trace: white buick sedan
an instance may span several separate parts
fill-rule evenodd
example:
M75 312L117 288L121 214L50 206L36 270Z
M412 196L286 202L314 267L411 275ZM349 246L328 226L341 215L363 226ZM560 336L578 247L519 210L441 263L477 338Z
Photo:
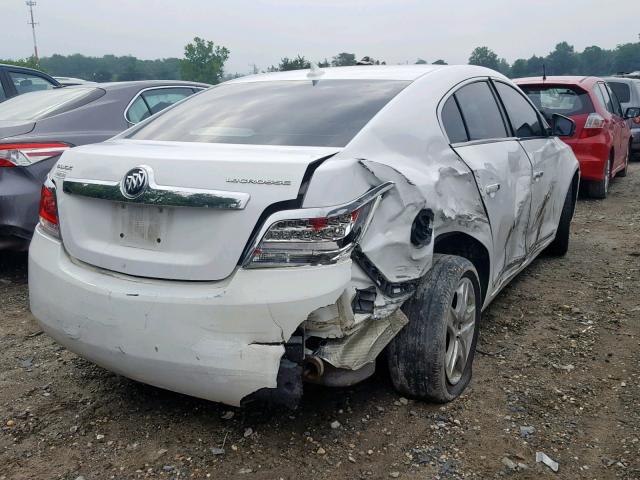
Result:
M573 153L557 136L572 134L573 121L557 115L550 126L515 84L492 70L471 66L364 66L287 72L244 77L201 92L104 143L71 149L63 154L43 188L39 224L30 247L29 278L31 309L45 331L62 345L109 370L151 385L233 405L260 398L295 406L305 381L332 386L350 385L371 375L383 351L395 388L404 395L437 402L448 402L461 394L470 381L481 313L503 288L543 250L560 256L567 251L570 225L578 189L579 169Z

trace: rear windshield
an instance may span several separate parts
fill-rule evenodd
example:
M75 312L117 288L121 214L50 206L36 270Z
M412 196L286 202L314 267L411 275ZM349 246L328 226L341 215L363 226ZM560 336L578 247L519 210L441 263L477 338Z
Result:
M577 87L561 85L518 85L528 96L531 100L548 119L555 113L567 116L593 113L595 110L592 102L587 92Z
M629 103L631 99L631 95L630 88L629 84L620 82L608 81L607 83L614 92L621 103Z
M14 97L0 104L0 121L33 121L45 118L86 104L103 95L105 91L99 88L73 87L67 87L28 93Z
M129 134L128 138L146 140L267 145L344 147L376 114L381 108L411 82L404 81L369 80L310 80L306 81L279 81L221 84L175 106Z

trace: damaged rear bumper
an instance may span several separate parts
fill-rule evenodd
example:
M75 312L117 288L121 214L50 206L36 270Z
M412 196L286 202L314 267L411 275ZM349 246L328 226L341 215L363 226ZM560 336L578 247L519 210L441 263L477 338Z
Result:
M239 270L227 280L218 282L181 282L136 278L100 270L72 260L59 242L36 230L30 249L29 266L31 310L45 332L72 351L103 367L133 379L173 391L237 406L245 396L264 388L276 388L280 361L285 351L284 344L313 310L336 302L351 280L351 260L330 266L256 270Z

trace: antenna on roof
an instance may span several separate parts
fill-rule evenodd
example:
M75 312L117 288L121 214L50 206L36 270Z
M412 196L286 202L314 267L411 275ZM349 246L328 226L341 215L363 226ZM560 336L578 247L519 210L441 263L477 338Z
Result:
M546 69L546 65L544 64L542 65L543 73L543 79L542 77L543 82L547 80Z

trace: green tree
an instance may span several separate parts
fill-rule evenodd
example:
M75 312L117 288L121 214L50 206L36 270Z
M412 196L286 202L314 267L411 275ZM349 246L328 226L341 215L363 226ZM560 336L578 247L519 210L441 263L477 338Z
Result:
M475 65L482 66L495 70L499 70L499 60L497 54L487 47L484 46L475 48L470 55L468 63L471 65Z
M415 63L416 64L426 64L429 63L425 60L421 58L418 58Z
M435 61L434 60L433 65L448 65L448 64L445 60L441 59L439 59Z
M617 46L614 52L614 64L615 72L623 72L627 73L640 70L640 42L628 43Z
M528 63L526 59L517 59L511 67L511 78L517 78L524 77L528 75Z
M291 60L287 57L282 58L278 68L279 71L288 71L293 70L306 69L310 68L310 62L304 56L299 55Z
M207 41L199 37L195 37L192 43L187 44L184 49L184 58L181 63L181 79L216 84L220 82L224 74L224 65L229 56L230 52L226 47L216 45L211 41Z
M331 66L330 62L325 58L323 61L320 61L317 63L318 67L323 68L327 68Z
M614 57L611 51L602 49L598 46L591 46L584 49L582 53L579 55L580 73L592 75L608 75L613 69L613 63Z
M501 73L506 76L510 76L511 74L511 67L505 58L501 58L498 63L498 67L497 70Z
M34 56L23 59L13 60L5 59L0 59L0 63L2 63L10 65L21 66L25 67L38 69L43 70L39 65Z
M331 62L332 66L336 67L343 66L347 66L356 65L357 62L355 54L351 53L342 52L335 56L333 58Z
M529 59L527 61L527 67L528 71L527 76L542 76L543 72L546 62L544 58L534 55Z
M546 59L547 74L558 75L565 75L578 73L579 65L579 59L575 51L573 46L564 41L557 44L553 52L548 55Z

